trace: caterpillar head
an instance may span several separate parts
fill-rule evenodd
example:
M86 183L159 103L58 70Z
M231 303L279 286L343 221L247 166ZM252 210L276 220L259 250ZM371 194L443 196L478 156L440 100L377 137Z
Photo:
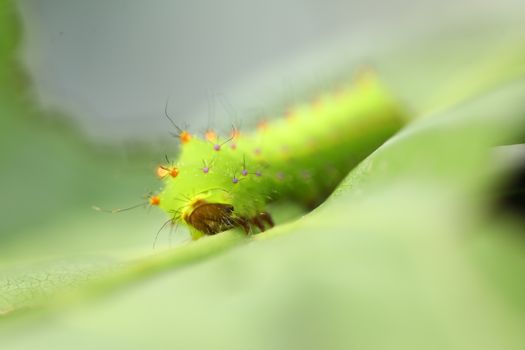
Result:
M159 200L158 206L170 215L174 223L180 223L189 227L192 237L196 239L204 235L211 235L240 226L246 230L246 221L264 210L265 201L263 197L265 191L261 191L262 179L258 175L253 163L247 163L236 148L221 147L218 151L216 145L220 143L193 137L191 141L183 145L177 164L160 165L156 173L164 182L164 189L158 194Z
M186 223L204 234L211 235L230 229L236 226L236 221L234 217L234 209L231 204L219 203L210 203L203 200L198 200L193 205L191 210L184 214L183 218Z

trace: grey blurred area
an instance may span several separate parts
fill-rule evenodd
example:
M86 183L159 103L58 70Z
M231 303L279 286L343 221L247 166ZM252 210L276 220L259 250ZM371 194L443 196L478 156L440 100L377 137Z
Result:
M229 0L225 1L200 0L194 1L122 1L20 0L19 4L26 33L22 56L35 84L37 94L43 106L61 109L71 115L92 138L103 140L149 138L167 134L171 127L163 117L166 100L170 101L170 114L180 123L186 123L197 129L223 124L251 110L263 113L267 99L277 96L293 99L296 87L305 81L321 81L345 61L356 65L373 56L378 47L384 50L432 33L486 17L492 20L518 18L525 8L522 1L490 1L470 0L448 1L411 1L407 0L377 1L270 0L264 1ZM231 108L223 108L216 102L216 93L225 96Z

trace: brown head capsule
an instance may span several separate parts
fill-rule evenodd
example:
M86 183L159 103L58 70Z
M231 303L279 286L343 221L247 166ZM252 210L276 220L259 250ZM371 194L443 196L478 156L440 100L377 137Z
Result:
M209 203L203 200L199 200L193 204L193 211L184 217L185 221L196 229L208 235L212 235L224 231L231 229L236 226L236 221L233 214L233 206L228 204L216 203Z

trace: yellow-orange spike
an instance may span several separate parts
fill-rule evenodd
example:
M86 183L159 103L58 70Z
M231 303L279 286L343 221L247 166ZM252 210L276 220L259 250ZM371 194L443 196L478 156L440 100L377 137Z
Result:
M173 178L177 177L179 173L179 171L177 167L172 167L169 172L169 175Z
M156 173L158 177L162 179L169 175L170 176L173 178L177 177L179 173L179 169L176 167L170 167L158 166L156 170Z
M231 131L230 135L232 139L233 140L237 140L240 136L241 134L239 129L235 128Z
M182 144L186 144L187 143L191 140L192 136L189 132L185 131L182 131L179 136L179 138Z
M166 168L162 166L158 166L156 169L156 175L161 179L166 177L169 173L169 169Z
M261 120L257 125L257 129L262 132L263 131L267 130L268 126L268 121L265 119Z
M209 129L207 130L206 131L204 136L207 141L212 141L212 142L217 140L217 135L213 130Z
M154 206L158 206L160 203L160 197L156 195L154 195L150 197L149 200L150 205Z

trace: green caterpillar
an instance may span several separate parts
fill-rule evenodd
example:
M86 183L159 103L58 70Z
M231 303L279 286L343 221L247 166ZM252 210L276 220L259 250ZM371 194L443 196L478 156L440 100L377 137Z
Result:
M169 215L171 224L181 223L188 226L194 240L239 226L247 233L257 228L261 231L273 226L273 220L266 208L269 202L281 200L292 200L312 209L325 199L348 172L353 167L402 127L404 120L403 110L371 71L363 74L354 82L335 91L322 94L313 102L295 106L286 116L260 125L257 131L245 135L234 129L229 138L220 139L213 131L208 131L202 139L180 128L178 136L182 146L181 154L175 164L166 164L158 167L157 174L164 182L163 190L149 199L151 205L158 206Z

